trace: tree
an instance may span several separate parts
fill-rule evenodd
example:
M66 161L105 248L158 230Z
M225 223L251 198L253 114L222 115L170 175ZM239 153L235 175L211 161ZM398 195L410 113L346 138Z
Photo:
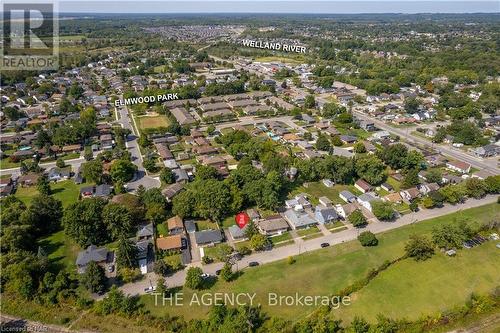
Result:
M343 145L343 141L341 140L339 135L336 135L332 136L331 142L332 142L334 146L339 147Z
M372 211L377 218L384 221L391 220L395 217L395 212L393 208L391 203L379 200L374 200L376 201L371 202L372 207Z
M356 144L355 142L354 149L355 153L359 154L366 153L367 151L365 145L361 142L357 142Z
M119 239L118 244L116 258L116 262L119 268L137 268L138 264L137 259L137 252L138 250L134 243L124 237Z
M218 179L219 175L216 169L215 168L211 166L199 165L196 169L196 180L201 180Z
M255 234L250 240L250 245L253 250L260 251L264 250L268 245L269 247L269 240L267 237L267 236L260 234Z
M145 215L147 220L148 220L155 225L161 223L165 220L167 216L167 212L164 205L156 203L151 203L153 204L150 204L146 211Z
M418 171L419 170L413 169L407 171L404 177L401 185L403 189L407 189L415 186L420 183L419 182Z
M38 178L37 185L37 189L40 194L45 195L47 196L51 194L51 189L48 177L44 174Z
M463 186L459 184L460 185L449 185L439 189L439 191L446 201L452 204L456 204L457 203L462 202L465 200L466 192Z
M490 176L485 179L485 183L487 191L492 194L496 194L500 193L500 175L495 175L497 176Z
M28 209L26 209L20 214L19 219L21 224L29 225L35 228L36 234L38 236L46 235L58 229L63 213L62 202L50 196L44 195L38 195L32 198L31 204Z
M468 196L474 198L479 199L484 196L487 192L487 187L484 181L477 178L472 178L472 177L468 179L467 179L465 183L465 189Z
M133 163L127 160L121 159L116 161L111 165L110 174L114 182L120 182L125 183L129 182L133 178L137 168Z
M418 204L416 200L412 200L414 201L411 201L409 205L409 209L414 212L418 211Z
M104 292L106 285L107 278L106 280L104 269L95 262L93 260L87 264L85 271L81 276L81 280L80 280L82 284L89 292L94 293L100 293Z
M66 166L65 162L62 158L58 158L56 162L56 166L59 168L64 168Z
M376 157L372 155L368 155L357 158L355 163L357 175L362 178L372 185L377 185L384 181L387 177L386 167L381 160Z
M198 290L202 288L203 284L203 280L202 276L203 272L201 268L199 267L191 267L187 270L185 284L188 288L195 290Z
M64 212L62 223L66 234L76 241L80 246L85 247L92 244L99 245L104 243L109 240L108 238L107 227L102 218L102 212L106 204L105 200L97 198L90 198L71 204Z
M154 158L148 157L150 158L145 158L143 161L143 166L147 171L152 173L157 172L159 168L157 165L157 160Z
M86 162L86 163L82 164L82 176L89 182L93 182L97 184L102 184L103 166L102 161L99 159L94 159L96 160Z
M437 169L431 169L433 170L429 170L425 175L427 182L432 183L438 183L438 184L442 182L442 174L441 170Z
M217 246L216 255L215 255L217 259L223 262L227 261L227 260L229 256L234 250L232 247L227 244L221 244Z
M406 243L405 248L406 255L413 258L417 261L424 261L432 257L434 253L434 248L431 241L425 236L421 235L414 234L410 236L410 240Z
M435 203L431 197L427 196L428 197L423 198L422 203L423 207L429 209L434 207L435 205Z
M468 228L461 229L461 225L446 224L435 227L432 231L432 240L435 245L440 248L446 249L461 248L464 241L467 240L468 236L467 232Z
M174 270L172 268L165 260L161 259L157 259L154 264L154 272L159 275L164 276L166 276Z
M163 168L160 173L160 180L166 184L171 184L175 182L175 177L173 173L170 168Z
M361 233L357 237L362 246L374 246L378 245L378 240L375 235L371 232L369 231L365 231Z
M36 249L36 239L33 231L33 227L29 225L10 225L2 228L2 235L0 239L0 243L2 251L6 252L22 250L28 250L32 251Z
M215 132L216 128L213 124L212 124L208 126L207 129L207 133L208 135L212 135Z
M323 151L329 151L331 147L330 141L329 141L327 136L326 135L322 135L320 134L317 139L316 144L316 149Z
M366 225L367 224L367 220L366 219L362 213L361 210L357 209L355 211L351 213L348 217L348 221L355 227L362 227Z
M316 106L316 102L314 96L315 95L307 95L304 101L304 107L307 108L314 108Z
M351 329L347 332L358 333L365 333L369 332L370 328L370 324L365 320L361 317L355 316L350 325L349 329Z
M221 270L220 275L224 281L228 282L232 280L233 278L233 274L231 264L230 264L226 262Z
M111 239L117 239L121 237L125 237L131 234L133 230L133 223L131 215L128 209L122 205L117 203L109 202L104 208L102 212L102 219L111 235Z
M398 142L397 144L385 146L383 150L379 154L382 160L393 169L402 169L405 165L405 160L408 153L408 150L406 146Z

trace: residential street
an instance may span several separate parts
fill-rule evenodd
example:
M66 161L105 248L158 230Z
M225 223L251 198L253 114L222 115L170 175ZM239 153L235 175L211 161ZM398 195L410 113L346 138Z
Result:
M133 133L128 136L126 143L127 148L131 154L132 158L132 162L137 166L137 172L135 177L132 181L127 184L128 190L133 190L137 189L141 184L147 189L155 187L160 187L160 183L159 179L148 176L142 164L143 162L142 156L140 152L138 141L138 136L139 136L131 122L130 116L126 106L116 108L118 119L115 121L123 127L123 128L128 129Z
M443 207L438 209L423 210L405 215L394 222L378 222L369 224L365 229L358 229L352 228L343 231L277 248L269 251L261 252L246 256L235 265L233 269L238 270L248 267L248 263L254 261L263 264L285 259L290 256L296 256L305 252L317 250L321 248L321 244L326 242L333 245L353 240L357 238L358 234L362 231L369 230L375 233L380 233L425 220L449 214L454 212L487 204L497 202L497 196L491 195L478 200L474 199L468 199L464 204L456 205L451 205L447 204ZM123 285L120 289L129 295L143 294L145 288L149 287L151 283L155 286L156 277L154 273L149 273L143 280L133 283ZM166 278L167 287L183 286L187 268ZM207 265L203 265L203 271L210 274L214 275L216 271L222 267L223 263L215 263Z
M359 111L352 111L358 118L371 121L379 128L400 136L402 140L407 141L410 143L431 147L442 154L471 164L472 166L482 170L487 170L495 174L499 174L497 163L497 158L484 159L482 158L477 158L458 149L447 145L434 144L426 139L416 136L410 133L409 130L402 128L397 128L389 125L384 122Z

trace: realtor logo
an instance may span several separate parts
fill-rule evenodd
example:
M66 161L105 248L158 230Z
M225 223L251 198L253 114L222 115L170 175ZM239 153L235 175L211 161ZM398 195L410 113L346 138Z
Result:
M2 56L1 70L54 70L58 68L58 43L59 39L58 32L58 20L55 2L47 2L27 3L18 1L14 2L2 1L2 46L1 50Z

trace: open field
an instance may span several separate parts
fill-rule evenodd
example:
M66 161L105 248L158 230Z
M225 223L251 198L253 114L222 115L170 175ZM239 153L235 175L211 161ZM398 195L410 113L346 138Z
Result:
M366 275L369 270L377 267L387 260L392 260L404 255L404 245L412 233L428 233L437 225L464 219L473 223L484 223L499 215L497 204L491 204L407 226L379 235L379 246L371 248L364 248L356 241L349 242L297 256L294 265L281 261L246 270L237 280L229 283L220 281L210 288L208 292L256 292L256 302L262 304L264 310L271 315L299 319L307 315L313 308L298 306L269 306L267 298L270 291L282 295L291 295L297 292L301 295L328 295L333 294ZM473 291L483 292L491 289L499 284L500 269L496 263L500 258L500 252L492 242L470 250L461 250L456 258L448 258L439 253L427 262L419 263L412 260L405 260L395 265L382 274L358 294L354 295L351 308L340 309L336 311L345 315L347 319L352 317L354 309L358 309L357 314L372 319L380 310L399 318L405 316L416 318L423 312L429 313L445 309L443 303L448 308L463 304L467 296ZM141 298L151 312L158 315L170 314L183 316L187 319L203 316L209 308L187 305L193 294L191 290L183 288L185 306L173 307L154 306L154 297L145 295ZM436 297L440 297L442 292L444 301L436 301ZM396 290L402 295L397 295L390 290ZM411 302L411 307L405 308L407 302Z
M62 268L66 268L68 271L72 271L76 268L75 263L78 253L81 249L77 244L64 234L64 231L59 231L51 235L42 239L37 243L41 246L47 255L49 260Z
M286 63L294 65L300 64L302 62L296 59L287 57L272 56L268 56L266 57L259 57L254 60L257 62L279 62Z
M168 118L164 115L159 115L155 116L145 116L137 117L136 120L140 129L166 127L170 125L170 122Z
M77 185L71 180L66 180L61 182L51 183L50 185L52 190L51 195L55 198L61 201L64 207L66 207L70 204L78 200L80 188L90 184L81 184ZM30 187L18 187L15 194L17 197L27 205L29 205L31 201L34 196L38 195L38 191L34 185Z
M356 195L362 194L354 186L350 185L341 185L337 184L332 187L327 187L321 182L311 182L307 183L307 187L302 186L292 191L290 198L298 194L303 192L307 193L311 196L310 200L313 205L319 204L318 198L324 196L328 198L335 204L345 204L345 202L339 197L339 193L344 190L347 190Z

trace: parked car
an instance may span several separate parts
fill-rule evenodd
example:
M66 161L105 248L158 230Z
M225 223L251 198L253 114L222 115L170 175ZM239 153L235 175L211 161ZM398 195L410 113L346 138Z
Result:
M259 265L259 263L254 261L253 262L249 262L248 266L250 267L254 267Z
M324 242L326 243L321 243L321 245L319 245L323 248L331 246L329 245L331 244Z
M207 273L202 273L200 276L204 279L206 279L210 277L211 276Z
M218 271L217 269L215 273L218 277L219 274L220 276L221 270L222 269L218 269Z

